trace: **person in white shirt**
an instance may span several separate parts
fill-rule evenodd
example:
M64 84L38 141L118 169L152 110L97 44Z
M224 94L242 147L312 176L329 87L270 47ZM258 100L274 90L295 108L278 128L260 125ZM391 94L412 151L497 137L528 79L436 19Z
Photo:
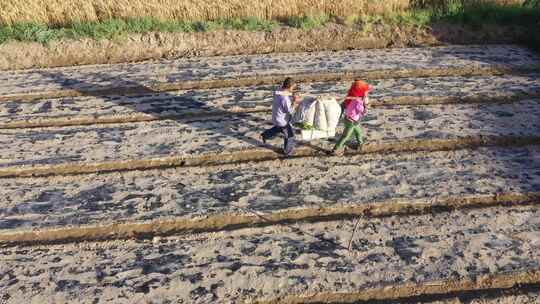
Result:
M281 133L284 138L283 152L286 156L290 156L293 154L294 144L294 131L290 123L293 110L297 105L299 100L297 95L293 94L296 86L292 78L286 78L283 83L280 89L274 92L272 108L272 119L273 127L265 131L261 134L261 138L264 143L268 140L274 138L277 134Z

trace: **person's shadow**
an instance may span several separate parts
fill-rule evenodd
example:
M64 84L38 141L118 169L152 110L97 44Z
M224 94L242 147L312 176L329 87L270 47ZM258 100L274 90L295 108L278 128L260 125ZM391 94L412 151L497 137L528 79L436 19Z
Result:
M120 87L116 90L104 85L99 84L100 80L108 79L107 74L93 73L89 79L96 80L96 83L87 82L83 80L70 78L60 71L37 71L42 75L47 77L69 90L75 90L82 96L91 96L100 98L106 102L110 102L123 107L129 107L131 112L142 113L150 115L157 120L172 120L203 132L199 133L216 134L221 138L226 138L238 140L248 144L248 148L257 147L270 148L276 152L280 152L280 147L272 147L265 145L258 139L245 132L238 131L239 126L250 132L262 130L268 125L269 118L264 115L257 115L259 112L246 112L230 111L217 107L213 107L208 95L208 90L201 90L193 91L187 90L176 93L154 90L146 86L133 81L124 79L119 82ZM244 97L242 92L234 92L234 98L233 103L238 102ZM136 103L125 102L131 97L138 97L140 101ZM170 104L181 104L180 110L176 108L171 108ZM197 113L191 115L189 109L195 109ZM219 122L220 128L210 122ZM208 99L203 102L199 99ZM129 124L134 121L125 121ZM268 107L272 105L269 100Z

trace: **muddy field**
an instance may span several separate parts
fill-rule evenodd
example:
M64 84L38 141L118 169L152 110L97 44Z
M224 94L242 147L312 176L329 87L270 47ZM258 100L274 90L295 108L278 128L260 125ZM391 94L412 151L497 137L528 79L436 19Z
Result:
M540 195L540 58L526 49L511 45L490 45L239 56L17 71L7 71L0 76L0 243L0 303L9 303L429 303L539 303L540 285L540 222L538 218ZM269 126L272 89L284 75L294 75L301 83L301 94L343 97L351 79L362 75L372 86L373 108L365 118L366 144L359 149L351 142L344 157L327 156L334 139L299 143L295 156L287 159L279 153L279 138L263 145L258 134Z

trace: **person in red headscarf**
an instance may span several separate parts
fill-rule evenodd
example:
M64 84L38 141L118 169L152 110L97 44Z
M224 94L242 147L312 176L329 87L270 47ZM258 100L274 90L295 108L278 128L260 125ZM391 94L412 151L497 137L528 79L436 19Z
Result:
M364 116L367 111L368 103L368 97L369 85L360 80L355 80L351 86L343 103L342 104L342 116L345 112L345 128L344 132L332 151L332 154L340 156L343 155L343 148L345 144L350 138L354 134L358 142L359 148L363 143L362 135L363 131L360 125L361 118Z
M351 86L347 94L343 103L342 104L342 108L344 109L348 106L351 101L357 98L364 98L368 92L369 90L369 85L363 81L361 80L355 80Z

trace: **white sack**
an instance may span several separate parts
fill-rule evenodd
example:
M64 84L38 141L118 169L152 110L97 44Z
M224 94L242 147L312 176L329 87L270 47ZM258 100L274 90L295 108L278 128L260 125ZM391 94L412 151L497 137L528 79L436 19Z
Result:
M327 98L322 101L322 102L324 106L326 121L327 130L334 130L336 129L339 122L340 117L341 113L341 107L338 103L335 98Z
M308 124L317 130L326 131L331 130L335 130L338 124L341 113L341 108L335 98L320 96L315 97L306 97L299 105L294 116L293 123L301 123Z
M326 130L329 128L328 127L324 102L319 99L317 99L314 106L315 110L315 115L314 120L312 126L313 124L314 129L319 130Z

